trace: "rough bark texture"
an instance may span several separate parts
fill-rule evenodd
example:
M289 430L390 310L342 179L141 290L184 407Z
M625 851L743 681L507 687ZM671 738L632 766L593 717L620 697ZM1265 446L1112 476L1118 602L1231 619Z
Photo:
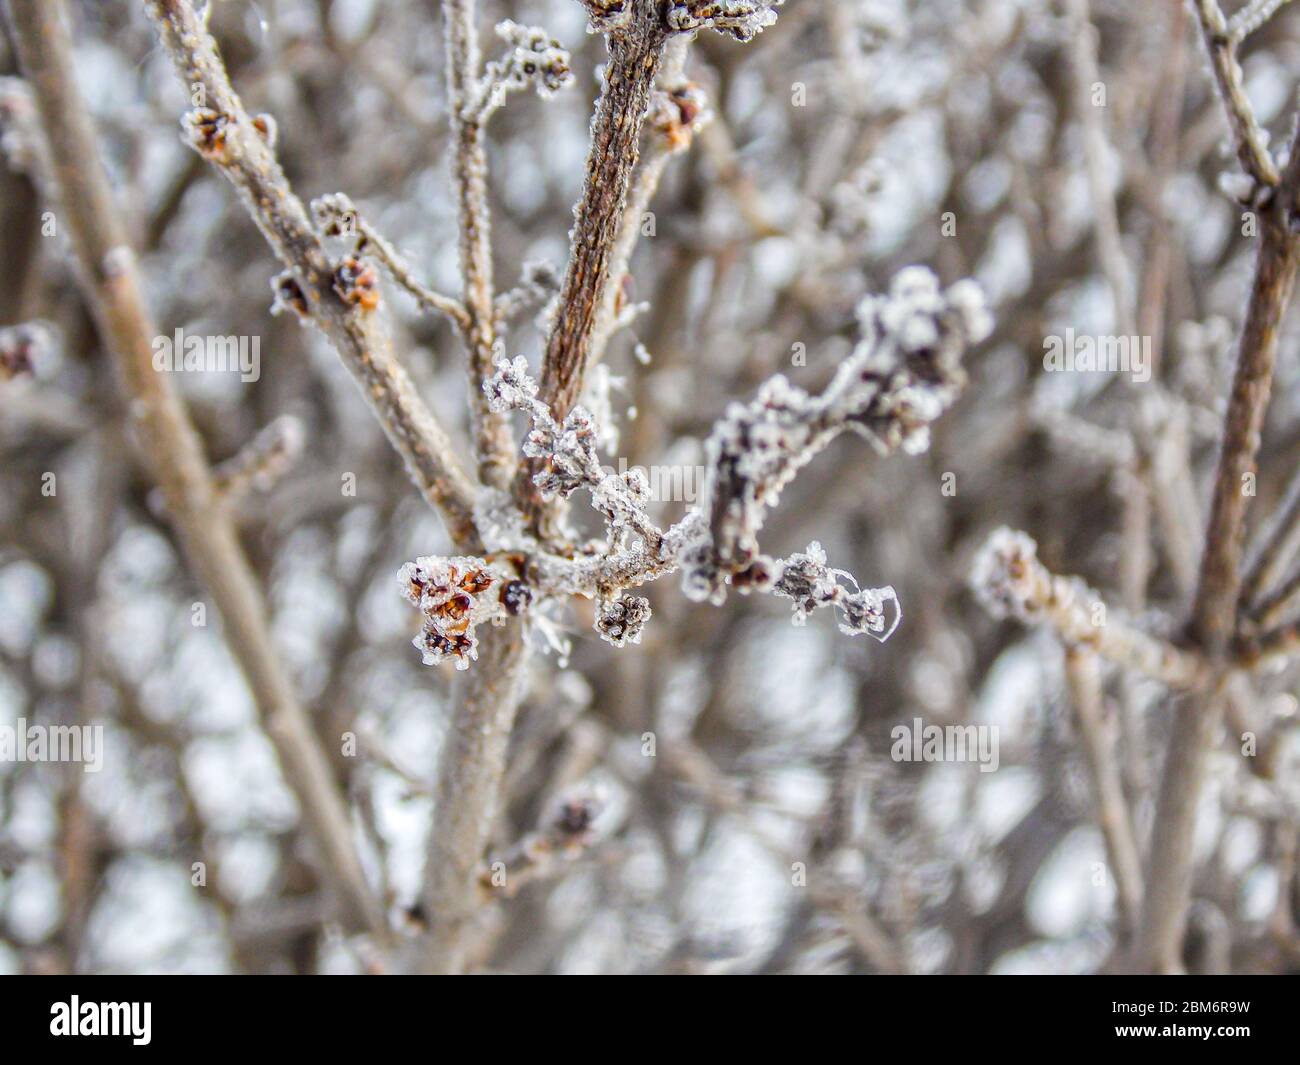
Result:
M595 117L581 200L576 208L571 253L561 292L558 314L549 336L540 379L541 397L561 421L580 397L593 330L610 275L610 267L639 154L639 138L667 38L658 5L641 2L629 26L609 36L609 58ZM522 464L517 491L534 520L541 514L541 503L531 479L538 468L537 459Z

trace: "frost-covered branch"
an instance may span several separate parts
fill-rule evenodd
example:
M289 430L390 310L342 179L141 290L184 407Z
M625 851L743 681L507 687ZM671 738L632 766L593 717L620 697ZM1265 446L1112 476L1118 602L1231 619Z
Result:
M447 0L443 5L448 101L454 145L451 155L452 177L457 200L462 302L470 320L466 331L468 388L472 427L480 481L490 486L505 487L513 470L513 452L505 419L489 410L481 390L483 382L490 373L497 333L491 235L491 218L488 198L485 126L490 110L484 102L497 94L484 85L476 19L477 0Z
M329 237L354 238L352 256L372 258L387 271L394 281L412 296L421 306L447 317L465 334L470 329L470 318L463 305L457 300L429 289L415 278L413 270L402 255L360 215L349 197L340 192L316 198L311 203L312 213L322 233Z
M1244 172L1261 185L1270 187L1278 185L1279 177L1277 167L1267 147L1267 136L1259 125L1244 87L1241 68L1236 57L1236 47L1241 38L1232 32L1217 0L1194 0L1206 48L1210 58L1219 94L1227 115L1237 155Z
M1141 631L1108 609L1098 594L1079 579L1054 576L1037 558L1037 544L1027 535L1004 527L993 532L972 563L971 587L992 616L1015 619L1026 625L1045 625L1052 629L1066 646L1089 647L1108 660L1179 689L1196 689L1204 685L1208 673L1201 657Z
M1208 694L1185 708L1171 738L1164 765L1148 859L1142 917L1134 953L1135 967L1146 971L1169 972L1181 970L1183 933L1191 897L1193 838L1208 754L1224 712L1223 680L1231 664L1232 642L1238 632L1245 520L1251 497L1243 487L1254 474L1276 365L1282 320L1293 295L1300 258L1300 230L1297 226L1297 200L1300 195L1300 129L1293 138L1277 191L1260 208L1260 237L1249 299L1238 344L1205 537L1198 584L1188 630L1216 676Z
M673 39L667 47L657 87L652 94L647 121L649 140L633 178L628 201L619 227L610 262L610 282L604 289L592 334L589 365L599 364L609 340L621 323L622 284L641 234L645 218L669 162L690 147L696 133L713 119L704 89L685 78L684 67L689 38L682 36Z
M569 262L542 364L541 397L561 420L581 397L594 330L607 286L620 280L611 276L615 250L639 156L639 142L665 46L673 35L711 28L746 41L776 20L775 3L738 0L675 2L666 6L658 0L584 0L594 30L606 34L609 56L595 114L582 194L576 207ZM540 528L543 506L533 480L537 460L520 470L515 486L516 495L534 528Z
M791 600L797 625L818 608L836 609L842 632L887 640L900 623L901 609L892 587L863 588L848 572L830 567L819 542L783 560L760 553L758 539L767 511L777 504L782 490L830 441L847 430L863 436L883 455L900 449L919 454L929 446L929 426L955 399L966 378L959 362L964 349L986 336L991 324L978 287L962 281L943 291L928 269L908 268L897 276L887 296L865 298L857 311L863 338L823 392L812 396L778 375L767 382L750 404L734 403L708 438L709 463L700 500L672 527L663 531L648 514L649 486L639 469L616 473L601 466L597 453L598 428L587 409L577 405L558 423L521 357L500 360L483 389L493 412L524 411L532 422L522 451L534 464L533 484L541 500L568 498L583 488L606 523L605 542L559 551L530 533L524 515L499 493L484 493L477 521L492 556L526 560L515 565L529 602L580 595L598 599L596 630L615 647L637 641L650 612L647 600L625 595L625 590L680 569L687 596L722 603L728 585L743 593L764 592ZM452 656L463 669L473 657L472 626L503 617L495 604L470 601L500 579L487 559L421 560L415 565L431 572L438 565L475 566L484 574L483 589L462 589L450 631L437 613L432 631L420 637L428 661ZM442 579L434 602L421 585L411 599L424 610L450 602L451 583Z
M700 504L709 530L693 547L685 564L684 589L692 599L720 599L727 578L744 572L759 559L757 537L768 513L795 474L842 432L852 431L865 438L882 456L900 449L914 455L929 449L929 425L952 404L966 380L960 359L967 347L985 338L992 324L979 289L972 281L958 282L944 292L931 272L915 266L898 273L887 295L867 298L857 308L862 339L823 393L814 396L790 384L782 374L768 380L750 404L732 404L707 441L708 465Z
M149 0L148 5L166 51L171 55L188 96L200 93L204 103L187 114L183 124L189 144L219 169L237 189L248 211L290 273L276 280L277 303L288 304L322 330L332 342L422 493L443 515L456 543L474 541L470 482L456 458L449 437L420 397L397 359L379 313L373 276L367 279L354 257L337 262L330 258L303 205L291 189L270 145L270 127L250 117L232 86L212 38L190 0Z

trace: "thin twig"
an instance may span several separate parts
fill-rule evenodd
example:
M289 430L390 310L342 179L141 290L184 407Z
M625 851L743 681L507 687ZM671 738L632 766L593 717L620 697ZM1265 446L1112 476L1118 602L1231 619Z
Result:
M1266 138L1257 121L1242 82L1242 72L1236 57L1237 38L1233 37L1217 0L1195 0L1205 43L1231 130L1237 155L1244 171L1263 186L1277 186L1279 179L1277 168L1266 146Z
M481 385L491 373L496 340L493 271L484 122L477 108L480 92L481 59L476 26L477 0L443 0L448 90L453 145L452 170L458 198L460 264L463 282L462 302L470 320L465 335L468 352L468 379L472 421L480 479L487 485L505 488L515 466L513 441L506 418L489 410Z
M1027 535L1002 528L991 536L972 567L972 584L989 610L997 616L1012 616L1027 624L1046 624L1068 646L1089 647L1108 660L1158 680L1175 689L1194 690L1203 686L1207 676L1201 656L1144 632L1108 608L1097 593L1079 580L1054 575L1036 558L1036 544Z
M1268 626L1271 622L1262 617L1263 605L1255 606L1266 597L1270 600L1276 599L1278 582L1300 549L1300 467L1293 474L1281 502L1261 537L1261 544L1257 549L1242 584L1240 604L1243 609L1248 609L1259 624Z
M1101 676L1097 654L1085 648L1069 647L1066 651L1067 679L1072 696L1081 747L1090 777L1098 824L1101 828L1117 889L1122 926L1130 935L1136 927L1142 898L1141 868L1131 814L1123 791L1115 745L1106 728L1103 709Z

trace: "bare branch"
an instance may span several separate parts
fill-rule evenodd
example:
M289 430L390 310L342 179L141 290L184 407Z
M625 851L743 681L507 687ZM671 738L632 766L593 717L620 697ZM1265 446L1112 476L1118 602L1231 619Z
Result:
M487 166L484 125L487 116L479 102L484 87L480 86L481 62L476 23L477 0L444 0L448 94L453 136L452 173L458 196L459 242L463 305L470 318L467 331L469 398L479 476L484 484L502 488L508 483L514 467L513 443L506 420L488 409L481 384L490 375L496 340L490 213L487 192Z
M1114 740L1107 727L1104 717L1101 677L1097 655L1090 649L1075 645L1066 648L1066 674L1072 698L1081 747L1089 773L1098 824L1102 832L1117 889L1122 925L1129 934L1136 928L1142 897L1141 868L1131 814L1123 790Z
M251 216L291 274L288 302L322 328L353 375L391 442L404 459L409 473L426 498L442 512L454 541L466 545L477 538L472 515L473 486L456 459L448 436L421 399L404 368L398 363L376 307L373 277L368 280L355 260L332 263L301 202L293 193L267 141L234 92L210 34L188 0L149 0L148 7L188 93L200 87L206 105L187 115L187 128L193 147L215 164L239 191ZM285 283L278 288L283 301Z
M1053 576L1037 558L1037 546L1028 535L1005 528L993 532L972 566L971 585L994 616L1015 618L1027 624L1049 625L1066 645L1089 648L1111 661L1179 689L1199 689L1207 679L1205 665L1198 655L1156 638L1127 623L1106 607L1098 594L1078 579Z
M1192 840L1207 755L1223 715L1222 676L1238 620L1244 523L1250 497L1244 480L1254 472L1276 359L1282 317L1293 293L1300 250L1295 223L1296 196L1300 183L1300 142L1291 144L1290 157L1279 191L1261 214L1261 240L1229 400L1190 631L1217 676L1208 696L1180 708L1164 766L1148 860L1142 919L1133 959L1140 970L1180 971L1182 942L1191 890Z
M1244 171L1260 185L1271 187L1276 186L1280 179L1275 163L1266 146L1267 138L1258 123L1242 82L1242 72L1236 57L1237 38L1232 35L1217 0L1195 0L1204 40L1231 130L1238 158Z
M369 256L383 266L393 279L423 307L445 316L464 334L471 329L470 315L459 301L431 290L419 282L403 256L359 214L349 197L341 193L316 198L311 205L313 215L325 236L356 237L354 255Z
M275 649L263 597L216 489L198 436L168 376L152 369L152 340L158 333L147 312L134 260L102 163L89 114L75 86L65 7L61 0L40 4L8 3L24 72L32 87L46 131L52 175L80 267L79 280L129 395L143 454L160 486L169 513L193 566L222 613L231 647L244 673L287 780L298 799L304 820L321 849L320 873L333 887L351 923L385 935L384 916L367 884L355 846L349 817L326 757Z

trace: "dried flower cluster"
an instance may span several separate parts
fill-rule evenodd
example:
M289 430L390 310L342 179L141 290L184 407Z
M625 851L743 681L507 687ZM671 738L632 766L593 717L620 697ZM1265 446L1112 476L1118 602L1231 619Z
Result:
M862 339L823 393L814 397L778 375L768 380L750 404L733 403L708 439L708 469L701 506L708 519L708 536L693 546L684 575L684 588L689 598L721 601L726 578L748 569L758 555L757 535L768 511L797 472L842 431L852 430L868 439L881 455L900 450L916 455L929 447L929 425L952 404L966 379L959 360L966 347L985 338L992 324L976 284L962 280L943 292L931 271L913 266L898 273L887 296L865 298L857 309Z
M677 0L668 7L666 22L669 28L676 32L693 32L707 28L723 32L742 42L750 41L763 30L776 22L777 14L776 10L785 0Z
M533 591L553 599L578 594L597 598L596 631L615 647L638 642L650 613L648 600L621 592L680 568L687 597L722 603L728 584L743 592L765 592L792 600L797 625L819 607L838 609L841 632L887 640L901 621L901 607L892 587L864 588L846 571L830 568L820 543L783 560L759 553L757 536L766 514L795 474L838 434L850 429L868 438L882 455L901 449L914 454L929 447L928 425L953 403L965 379L959 360L966 347L984 338L991 326L979 288L962 281L943 291L930 270L909 267L896 277L887 296L863 299L857 312L863 337L822 394L813 397L778 375L768 381L751 404L732 404L708 441L709 464L701 499L675 526L662 531L648 515L649 485L640 470L605 471L597 455L598 426L587 408L576 405L560 424L542 400L523 356L497 360L496 371L482 386L492 412L523 411L531 422L522 453L543 462L533 479L546 499L566 499L583 487L606 523L606 542L577 549L537 543L508 499L485 492L480 525L493 549L527 554Z
M520 593L508 576L480 558L457 556L448 558L423 557L404 565L399 575L405 597L419 609L424 619L421 631L412 642L421 650L425 664L435 665L449 658L455 661L457 670L464 670L478 657L476 627L482 623L502 624L508 614L519 612Z
M511 20L504 20L495 27L497 35L510 46L504 57L486 64L480 106L482 115L489 114L501 106L510 92L524 90L532 86L540 97L546 98L573 83L569 52L543 29L519 24Z

